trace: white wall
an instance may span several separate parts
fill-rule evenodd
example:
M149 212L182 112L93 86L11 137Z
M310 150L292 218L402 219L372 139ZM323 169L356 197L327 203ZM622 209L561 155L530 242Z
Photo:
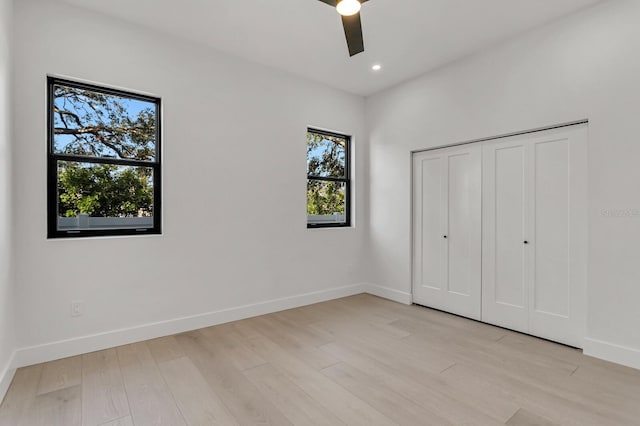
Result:
M43 346L20 351L18 365L106 345L148 337L150 333L172 331L172 326L161 323L149 331L122 333L118 330L360 283L365 227L363 181L367 151L363 141L364 99L354 96L99 15L56 2L25 0L16 5L15 107L15 186L17 193L15 216L18 294L16 299L19 347ZM163 98L163 235L152 237L46 240L46 78L51 73L156 94ZM355 167L355 229L306 230L306 125L314 125L354 135ZM180 324L186 328L233 315L195 317ZM84 300L84 316L70 318L70 301ZM114 339L105 336L51 345L47 343L116 331ZM342 290L313 296L305 301L342 294ZM287 301L266 307L287 306ZM193 224L184 226L186 216Z
M640 2L619 0L607 2L473 57L465 59L368 99L367 118L370 141L371 270L378 283L405 292L410 292L410 151L551 125L585 118L589 119L590 246L587 352L610 357L640 367L640 272L640 141L639 137L640 95ZM629 217L607 217L602 210L639 209Z
M12 0L0 0L0 401L12 376L9 366L10 360L14 350L13 295L11 212L11 186L10 103L10 94L12 26Z

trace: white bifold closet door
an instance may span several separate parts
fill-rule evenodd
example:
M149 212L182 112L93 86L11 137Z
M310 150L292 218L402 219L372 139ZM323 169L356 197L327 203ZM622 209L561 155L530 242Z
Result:
M586 180L587 148L586 144L587 128L585 124L512 137L483 144L483 241L482 320L487 322L579 347L583 346L585 324L587 248L587 207Z
M413 230L413 298L416 303L479 320L481 316L481 214L481 179L481 148L478 144L413 154Z

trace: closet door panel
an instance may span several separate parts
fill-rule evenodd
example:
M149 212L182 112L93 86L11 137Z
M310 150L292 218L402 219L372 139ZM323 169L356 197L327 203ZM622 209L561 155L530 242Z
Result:
M529 262L527 258L525 239L527 225L525 212L529 207L527 192L528 182L526 170L527 146L521 141L492 143L485 145L483 152L483 172L484 176L483 191L484 214L483 219L483 298L482 312L484 321L520 331L528 331L528 278Z
M447 309L443 302L446 289L446 241L442 240L446 229L446 156L440 152L427 152L414 154L413 161L413 277L413 302L440 309Z
M495 150L495 260L494 264L495 272L495 302L501 304L521 308L525 308L527 304L527 297L525 285L525 256L523 240L524 234L525 183L524 170L524 146L514 146Z
M582 348L585 334L587 247L587 129L586 124L549 131L531 138L533 171L534 175L532 192L534 196L532 234L532 280L530 288L530 334Z
M535 197L533 244L534 257L533 261L534 269L532 284L532 309L539 312L565 317L569 317L569 224L570 201L569 184L569 146L567 138L536 143L534 147L534 199Z
M420 258L421 280L421 285L427 287L440 290L444 285L443 273L445 269L443 265L445 259L441 237L444 227L443 223L444 219L443 186L443 158L437 157L435 158L428 158L421 161L422 174L421 209L422 215L420 219L422 224L422 231L420 238L422 253Z
M471 285L473 279L470 275L472 271L471 257L473 248L473 224L471 220L472 209L469 191L471 175L470 171L471 161L467 152L459 155L453 155L448 158L448 179L449 183L448 194L449 214L448 233L448 256L450 260L448 264L448 291L468 296L472 290Z
M449 311L476 319L480 319L481 293L481 151L479 146L469 146L458 148L448 156L448 172L447 176L448 190L448 226L447 230L448 254L448 278L447 285L448 295L446 300Z

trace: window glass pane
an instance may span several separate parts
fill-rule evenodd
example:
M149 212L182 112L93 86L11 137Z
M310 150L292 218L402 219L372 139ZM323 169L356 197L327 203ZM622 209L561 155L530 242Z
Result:
M154 188L153 168L148 167L127 166L60 161L57 166L58 176L57 184L58 192L57 196L58 230L62 231L75 230L153 228Z
M345 138L341 137L325 135L309 131L307 137L307 174L311 176L345 178L346 146L347 142Z
M148 161L156 161L156 103L124 97L58 84L53 84L53 106L52 117L54 145L54 152L58 154L67 154L98 157L133 159Z
M307 183L307 208L308 224L338 224L346 222L346 210L345 206L346 190L346 182L331 182L309 179Z

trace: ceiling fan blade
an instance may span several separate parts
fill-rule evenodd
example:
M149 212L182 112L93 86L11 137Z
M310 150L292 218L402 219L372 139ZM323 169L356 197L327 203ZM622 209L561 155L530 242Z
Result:
M342 16L342 20L346 39L350 56L353 56L364 51L364 44L360 14L358 13L351 16Z
M338 0L318 0L333 7L336 7L338 2Z

